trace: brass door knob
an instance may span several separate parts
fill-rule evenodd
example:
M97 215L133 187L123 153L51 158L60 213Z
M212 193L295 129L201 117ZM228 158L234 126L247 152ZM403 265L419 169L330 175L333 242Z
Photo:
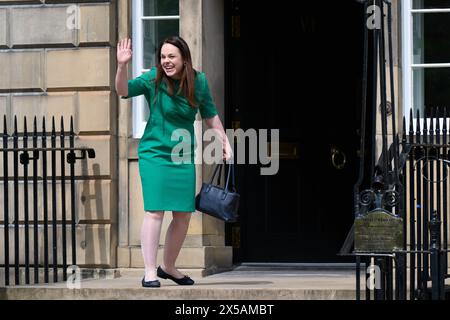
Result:
M331 149L331 160L333 167L337 169L337 170L341 170L345 167L346 163L346 156L344 152L338 148L333 146Z

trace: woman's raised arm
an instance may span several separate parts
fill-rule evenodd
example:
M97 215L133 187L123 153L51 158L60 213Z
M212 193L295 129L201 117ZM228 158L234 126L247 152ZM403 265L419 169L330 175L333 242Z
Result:
M116 91L119 96L128 96L128 88L127 65L130 60L131 61L132 57L131 42L130 38L120 40L117 46L117 61L118 65L115 82Z

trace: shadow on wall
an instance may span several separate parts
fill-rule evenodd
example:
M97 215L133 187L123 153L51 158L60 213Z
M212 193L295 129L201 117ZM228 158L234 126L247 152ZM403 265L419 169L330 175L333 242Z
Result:
M110 215L105 212L103 203L105 195L102 192L102 180L97 179L93 180L86 180L82 183L82 187L80 199L81 207L77 212L79 215L82 210L84 213L84 220L77 220L85 224L85 236L84 240L79 241L81 249L84 250L85 263L91 265L107 265L111 262L109 258L110 248L109 230L110 224ZM100 165L95 162L92 166L93 177L100 177ZM82 161L82 176L88 176L88 165L87 161Z

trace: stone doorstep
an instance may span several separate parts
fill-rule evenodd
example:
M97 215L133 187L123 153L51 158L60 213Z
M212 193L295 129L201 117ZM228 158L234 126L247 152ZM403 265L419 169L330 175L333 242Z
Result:
M271 300L355 300L356 296L355 290L343 289L310 289L298 288L298 289L286 288L204 288L206 286L189 288L174 287L148 288L142 288L137 285L136 288L88 288L74 289L62 288L16 287L0 288L0 300L34 300L38 299L53 300L163 300L248 300L252 301ZM361 292L361 300L365 297L364 292Z
M81 280L91 280L112 279L116 279L122 277L141 277L144 273L144 268L114 268L110 269L104 268L80 268L79 271L81 275ZM234 268L219 268L214 266L207 269L201 268L179 269L181 272L195 278L202 278L210 275L228 271L230 271ZM0 268L0 287L4 286L5 282L5 272L4 268ZM20 271L19 279L21 284L25 284L25 269L20 267ZM39 283L43 285L45 272L44 268L39 268ZM10 278L10 283L14 284L14 268L9 268ZM34 269L30 267L30 284L34 283ZM61 268L58 268L58 278L61 282L63 278L63 272ZM49 278L50 284L53 280L53 269L49 268ZM70 276L70 270L67 275Z
M218 299L225 300L304 300L356 300L356 291L348 287L334 284L327 287L310 281L306 283L299 282L297 287L288 282L280 283L280 276L274 286L261 285L242 287L232 285L236 278L229 278L226 274L211 278L204 278L212 270L196 269L180 269L181 272L203 279L198 281L198 286L190 287L180 287L164 280L163 287L156 289L141 288L138 281L144 272L144 268L123 268L113 269L91 268L81 268L80 270L83 280L87 280L87 286L76 289L65 288L64 286L43 285L35 286L16 286L2 287L4 283L4 270L3 267L0 271L0 300L11 299L55 299L59 300L72 299L138 299L159 300L163 299L180 300L214 300ZM249 274L250 280L255 280L255 276L250 270ZM364 299L365 291L361 290L361 299ZM233 269L241 273L238 267L234 265ZM21 270L21 279L24 279L24 270ZM219 281L220 285L215 287L214 281ZM42 267L39 272L42 277L44 271ZM52 274L50 270L49 278L52 282ZM298 278L292 278L293 281L298 281ZM10 277L13 281L13 272ZM220 271L215 270L214 275ZM446 284L450 282L447 278ZM88 280L99 280L93 282ZM114 278L114 282L109 282Z

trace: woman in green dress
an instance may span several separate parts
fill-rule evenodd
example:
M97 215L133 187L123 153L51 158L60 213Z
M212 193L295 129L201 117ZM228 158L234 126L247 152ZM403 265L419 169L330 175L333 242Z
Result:
M194 70L189 47L182 38L176 36L164 40L160 45L157 53L158 61L156 67L132 80L127 80L127 64L132 60L131 39L123 39L118 43L117 52L118 69L116 75L116 90L118 95L127 98L144 95L150 108L150 115L138 148L139 168L142 185L145 212L141 232L141 245L145 268L145 275L141 282L144 287L159 287L160 283L156 277L172 280L181 285L191 285L195 282L188 276L183 274L174 266L187 232L191 215L195 210L195 175L194 152L195 144L194 123L197 112L199 111L207 126L219 133L223 147L223 159L228 160L233 154L211 95L205 74ZM156 269L156 260L164 211L172 211L172 220L167 230L162 264ZM190 142L190 149L183 148L182 161L174 161L174 158L179 159L180 153L175 147L184 141Z

